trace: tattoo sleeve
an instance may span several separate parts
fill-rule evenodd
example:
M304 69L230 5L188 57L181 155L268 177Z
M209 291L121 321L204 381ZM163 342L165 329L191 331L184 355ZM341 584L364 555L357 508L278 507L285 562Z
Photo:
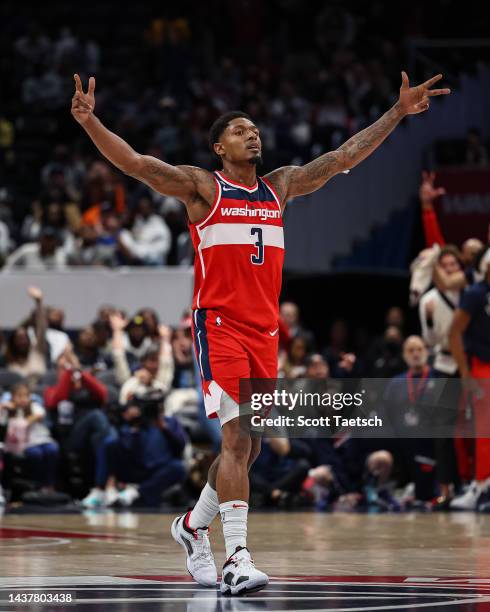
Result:
M184 198L188 198L191 193L196 189L195 182L191 173L175 166L170 165L152 156L142 155L138 164L132 176L144 182L155 190L166 195Z
M286 190L286 198L308 194L322 187L332 176L355 166L371 154L386 138L394 129L404 116L396 104L373 124L352 137L336 150L327 153L300 167L291 167L284 168L284 179Z

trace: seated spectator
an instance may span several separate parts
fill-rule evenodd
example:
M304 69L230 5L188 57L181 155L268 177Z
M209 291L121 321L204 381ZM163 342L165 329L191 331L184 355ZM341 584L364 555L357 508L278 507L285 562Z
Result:
M63 323L65 314L62 309L47 306L46 309L46 316L47 326L45 334L48 348L49 363L55 363L61 354L70 343L70 339L67 333L63 329ZM27 329L31 343L35 343L35 311L31 315L23 324Z
M263 496L263 502L267 505L283 505L292 500L293 496L299 493L301 485L307 474L310 467L309 462L304 458L292 458L291 453L291 442L286 438L279 438L274 437L263 440L260 454L250 470L250 482L251 490Z
M143 317L143 321L146 326L148 334L152 341L159 341L159 327L160 323L158 315L154 309L145 307L139 310L135 315Z
M28 331L25 327L19 327L12 332L8 340L6 354L6 365L8 370L15 372L32 381L36 381L45 373L47 368L46 317L46 311L43 305L43 296L41 290L32 286L28 291L30 297L34 299L35 303L34 324L35 336L32 342L29 336Z
M163 492L173 485L182 482L186 476L186 468L181 457L188 438L177 420L163 413L163 394L137 399L133 398L125 405L122 414L123 424L119 427L117 438L108 439L104 445L105 459L107 463L106 472L113 487L115 481L119 482L123 488L114 496L113 491L105 492L107 477L101 479L82 504L91 507L116 503L128 508L139 499L145 506L158 507ZM145 406L141 403L143 398Z
M292 339L288 352L283 354L282 361L279 365L279 370L284 377L289 378L298 378L304 376L306 371L307 344L307 340L300 335L298 335Z
M288 326L290 339L300 335L306 339L308 351L314 350L314 338L313 333L302 326L300 322L300 314L298 305L289 301L281 302L280 309L280 319Z
M103 371L112 368L113 363L111 355L100 348L98 344L98 340L95 332L93 326L87 326L79 332L75 348L75 353L80 363L83 368L90 368L92 372Z
M323 349L323 355L329 367L329 371L333 377L353 376L357 373L356 356L348 350L348 330L346 322L342 319L337 319L331 326L329 333L329 345Z
M4 270L12 270L16 268L24 268L32 271L55 270L64 268L66 263L66 254L64 249L60 246L58 232L53 228L47 225L41 231L38 241L27 243L21 246L8 257L5 263Z
M46 414L44 407L39 403L33 400L28 386L24 383L19 383L13 386L11 393L4 394L0 404L0 411L7 411L9 416L5 444L5 451L25 458L27 466L27 477L31 478L41 486L41 492L46 493L54 491L59 460L59 448L44 421Z
M67 257L67 263L72 266L103 266L112 267L114 264L114 252L112 248L108 249L102 240L100 240L97 231L95 227L90 225L82 225L79 230Z
M126 209L126 196L124 186L116 180L112 167L104 161L96 160L90 167L87 173L87 180L84 193L82 199L84 213L82 218L84 224L90 225L100 228L104 211L110 208L118 216L122 215Z
M153 343L144 319L141 315L136 315L128 321L125 317L118 313L113 313L109 319L114 333L118 332L118 339L122 344L118 347L118 351L121 347L126 353L127 358L134 364L140 361L142 356L150 347ZM120 385L125 381L120 379Z
M113 332L112 356L114 361L116 378L122 386L120 393L120 402L125 404L130 397L143 395L154 388L166 393L170 390L174 372L174 363L172 355L172 347L170 341L170 328L161 324L159 328L160 338L160 346L154 344L149 346L137 364L138 369L132 375L125 348L123 329L126 325L126 320L118 314L113 314L110 318Z
M135 216L130 230L126 229L122 230L119 239L120 246L125 262L129 265L165 265L171 244L171 236L169 228L161 216L155 213L155 207L149 196L141 196L137 203Z
M58 380L56 384L45 389L44 394L44 403L48 411L53 411L57 438L65 451L89 456L93 462L102 443L111 432L110 424L104 409L108 396L107 388L88 371L82 369L80 362L70 346L65 351L58 360Z
M383 336L375 340L368 352L367 360L368 366L368 375L374 378L389 378L402 372L406 368L402 356L402 349L403 337L399 328L394 326L389 326L385 331Z

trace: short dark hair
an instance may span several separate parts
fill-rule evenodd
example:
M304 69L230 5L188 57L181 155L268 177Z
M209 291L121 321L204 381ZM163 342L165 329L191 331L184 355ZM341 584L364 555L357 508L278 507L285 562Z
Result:
M214 156L221 161L221 158L214 152L214 144L219 141L222 134L233 119L244 118L252 121L251 117L246 113L242 111L230 111L223 114L215 120L209 131L209 147Z

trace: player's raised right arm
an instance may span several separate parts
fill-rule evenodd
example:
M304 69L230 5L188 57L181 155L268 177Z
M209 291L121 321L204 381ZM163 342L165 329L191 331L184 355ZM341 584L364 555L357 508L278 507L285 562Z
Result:
M74 75L76 89L72 102L71 112L74 118L84 129L101 153L119 169L126 174L144 182L157 191L163 194L175 197L185 202L189 202L195 198L197 191L197 181L191 168L172 166L154 157L139 154L124 140L106 128L94 114L95 104L95 77L90 77L89 81L88 92L84 93L79 75Z

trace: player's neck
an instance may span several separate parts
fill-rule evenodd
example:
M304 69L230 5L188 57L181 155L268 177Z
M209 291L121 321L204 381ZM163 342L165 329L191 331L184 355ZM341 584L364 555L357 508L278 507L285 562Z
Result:
M222 173L231 180L249 187L253 187L257 181L256 166L248 163L239 166L235 164L231 165L224 163Z

